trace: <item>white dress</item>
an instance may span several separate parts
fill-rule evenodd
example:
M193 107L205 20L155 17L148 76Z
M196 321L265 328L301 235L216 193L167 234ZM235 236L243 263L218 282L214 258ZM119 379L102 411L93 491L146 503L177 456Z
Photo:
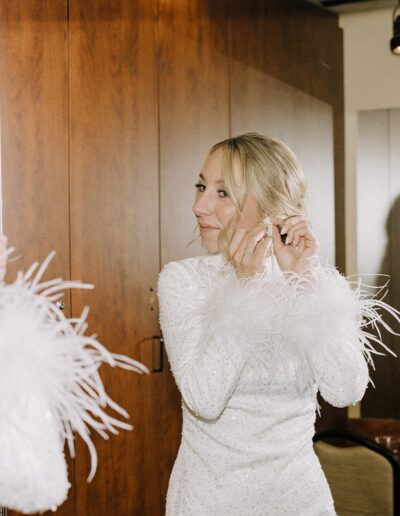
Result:
M181 443L169 482L165 516L328 516L336 514L328 485L312 445L317 405L316 396L318 389L326 401L337 407L343 407L361 400L369 380L367 363L372 349L361 327L368 317L376 316L374 301L362 296L359 288L354 290L334 268L317 263L313 281L280 271L275 258L266 258L266 272L245 281L237 279L232 265L226 265L220 253L168 263L160 273L158 287L160 322L173 375L182 396L183 423Z

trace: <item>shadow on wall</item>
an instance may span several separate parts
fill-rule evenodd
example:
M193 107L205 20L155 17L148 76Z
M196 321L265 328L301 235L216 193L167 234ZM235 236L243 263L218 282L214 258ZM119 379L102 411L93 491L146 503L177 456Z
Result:
M335 14L322 9L307 2L294 2L290 0L277 0L244 2L240 0L232 0L228 3L209 0L204 3L207 18L215 22L215 30L219 32L221 25L221 17L229 16L231 24L230 31L230 41L228 45L223 44L218 50L225 53L228 48L233 60L264 72L323 101L330 103L336 98L340 102L339 93L342 89L342 61L343 49L341 44L336 43L341 40L341 30L338 26L338 20ZM332 45L332 35L337 32L334 45Z
M381 263L380 270L381 274L389 274L391 277L389 294L391 297L392 304L398 309L400 309L400 195L394 202L389 212L386 222L386 226L387 242L384 256Z
M374 356L376 371L370 371L371 376L377 388L369 387L362 402L362 417L375 417L389 419L393 418L400 419L400 342L400 337L382 330L384 341L397 355L398 359L391 356ZM381 274L390 275L390 281L388 285L388 292L384 300L400 311L400 195L392 205L386 220L386 246L384 255L379 269ZM378 284L384 284L388 278L382 276ZM386 322L391 326L394 321L385 316ZM372 240L369 245L374 246Z
M201 17L212 23L217 47L215 50L225 55L230 54L234 60L264 72L323 101L331 103L342 89L342 45L336 43L341 40L341 30L338 26L337 16L308 2L293 2L293 0L255 0L251 2L244 2L240 0L199 0L179 3L165 0L152 0L153 9L142 9L139 2L93 2L79 8L85 15L75 22L80 23L84 17L85 23L111 22L123 19L140 18L144 25L156 17L165 19L182 15L186 19L192 20L195 27L201 24ZM21 7L16 18L16 9L13 10L13 23L24 23L24 21L65 21L68 17L73 24L76 11L70 8L67 1L57 9L52 11L31 5ZM0 24L8 24L7 7L0 7ZM231 25L229 32L222 29L228 18ZM332 45L332 35L335 31L338 37Z

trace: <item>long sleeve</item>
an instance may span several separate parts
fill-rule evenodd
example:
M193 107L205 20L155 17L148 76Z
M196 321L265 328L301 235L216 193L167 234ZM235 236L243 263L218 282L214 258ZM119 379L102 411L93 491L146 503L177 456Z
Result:
M160 274L158 288L160 307L160 321L173 374L185 402L196 414L209 419L217 418L233 393L245 363L254 369L265 384L273 381L280 375L289 384L294 383L301 389L318 388L323 398L334 406L342 407L361 400L369 381L368 365L373 366L372 354L387 352L393 354L380 339L379 324L392 331L382 319L381 310L390 313L396 322L400 324L400 313L386 303L363 290L360 283L351 285L335 268L316 260L310 276L270 271L245 280L239 279L231 266L212 266L207 261L202 268L197 261L186 260L168 264Z
M195 264L190 259L180 262L172 262L165 266L159 275L158 292L160 311L160 323L172 372L183 399L186 404L196 415L206 419L215 419L220 415L236 386L245 363L245 356L240 353L238 344L232 342L235 337L231 334L216 334L206 324L205 315L209 298L207 286L200 284Z
M287 337L294 347L301 350L304 361L308 363L315 381L323 398L334 406L343 407L358 401L363 397L369 381L368 365L373 366L372 354L387 352L396 356L384 343L380 338L379 325L385 326L389 331L394 331L383 321L381 312L385 311L392 315L396 323L400 322L399 313L389 305L362 288L361 281L350 284L334 267L318 262L313 274L307 279L297 276L292 283L295 293L288 320L288 326L291 334Z
M368 364L372 364L371 349L363 331L364 303L358 290L353 290L344 278L333 268L321 267L310 280L295 279L295 292L288 321L291 334L287 336L289 342L299 353L303 367L307 364L311 372L311 377L316 383L323 398L333 406L345 407L362 399L369 381Z
M232 341L232 346L238 345L237 351L256 369L264 368L263 377L267 382L272 380L277 371L283 370L289 382L295 382L301 387L317 387L325 400L335 406L342 407L358 401L362 398L369 381L368 364L373 365L372 354L386 351L393 354L373 332L382 321L380 310L388 311L399 324L399 313L389 305L362 290L358 282L354 289L336 269L318 260L313 267L311 276L288 273L273 273L261 274L245 281L240 280L229 270L217 280L211 279L214 289L209 301L203 322L214 335L234 335L238 337ZM382 348L377 352L373 346Z

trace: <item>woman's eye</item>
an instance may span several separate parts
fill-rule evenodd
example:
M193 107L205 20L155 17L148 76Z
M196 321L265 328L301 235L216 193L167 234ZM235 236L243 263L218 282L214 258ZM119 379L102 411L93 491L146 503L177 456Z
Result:
M229 196L228 195L226 191L224 190L218 190L218 193L221 198L225 198Z
M198 183L197 183L194 185L197 190L201 192L204 192L205 188L205 185Z

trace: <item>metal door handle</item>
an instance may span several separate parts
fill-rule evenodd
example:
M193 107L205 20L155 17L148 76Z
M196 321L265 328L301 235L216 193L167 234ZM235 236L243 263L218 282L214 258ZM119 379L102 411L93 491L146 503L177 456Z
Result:
M60 300L56 302L56 306L62 311L65 307L65 305L64 301Z
M163 348L164 340L162 335L156 335L151 338L154 340L158 340L159 342L159 354L160 358L159 363L159 367L157 368L153 368L152 372L161 372L163 371L164 363L164 357Z

